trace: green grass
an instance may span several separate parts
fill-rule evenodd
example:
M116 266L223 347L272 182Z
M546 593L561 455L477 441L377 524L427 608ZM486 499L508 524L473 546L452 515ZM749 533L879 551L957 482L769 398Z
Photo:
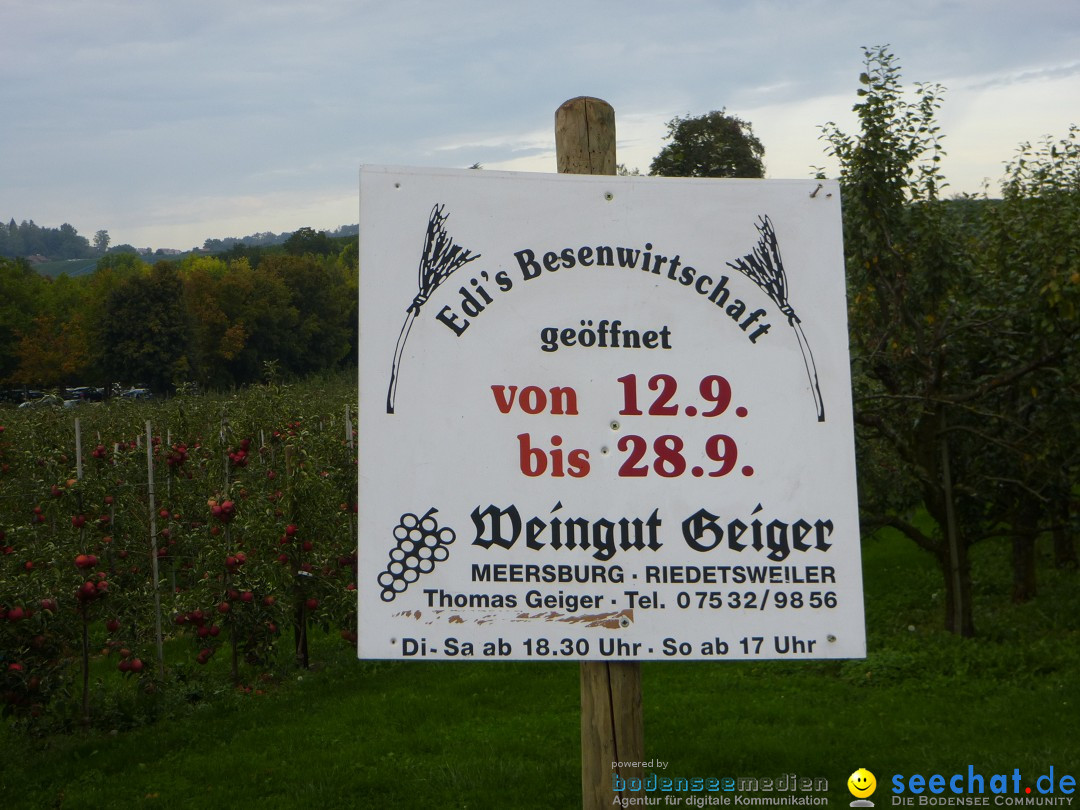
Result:
M86 259L59 260L44 262L34 265L34 269L41 275L56 277L63 274L73 277L93 274L97 266L98 258Z
M437 808L570 808L579 806L578 667L574 664L357 663L339 640L326 638L314 649L319 668L308 673L290 672L264 696L243 695L224 687L218 697L169 707L169 720L114 734L106 728L36 739L5 731L0 790L6 808L82 807ZM931 561L903 540L888 536L864 545L869 656L866 660L835 662L767 662L751 664L651 663L643 665L646 756L671 762L665 776L776 776L785 773L828 778L830 805L848 805L845 779L856 767L865 766L879 777L878 807L887 806L892 774L965 772L969 764L987 776L1016 769L1032 780L1053 765L1058 775L1080 771L1080 738L1075 734L1080 677L1080 605L1075 572L1056 571L1042 560L1039 598L1024 606L1008 605L1008 548L1000 544L975 548L978 639L957 639L939 630L943 611L940 579Z

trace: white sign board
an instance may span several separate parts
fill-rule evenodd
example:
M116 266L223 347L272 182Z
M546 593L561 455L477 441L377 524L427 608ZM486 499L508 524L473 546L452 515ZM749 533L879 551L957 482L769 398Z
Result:
M838 185L830 182L634 178L364 167L360 184L359 656L365 658L488 660L723 660L863 657L865 643Z

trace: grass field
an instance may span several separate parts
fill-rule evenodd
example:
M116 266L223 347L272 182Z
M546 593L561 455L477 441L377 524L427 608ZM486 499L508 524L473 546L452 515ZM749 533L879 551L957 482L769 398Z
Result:
M89 275L95 272L97 264L97 258L91 259L82 259L60 260L38 263L35 268L39 274L55 278L61 274L65 274L71 277Z
M4 731L0 792L4 808L90 807L429 808L579 808L578 666L564 663L360 663L335 635L315 647L316 669L290 672L263 695L241 694L225 686L217 697L175 706L154 726L113 733L105 729L40 739ZM1018 768L1029 784L1053 765L1057 774L1080 772L1080 739L1076 733L1080 676L1080 603L1074 571L1056 571L1042 560L1039 598L1024 606L1008 604L1008 547L1000 544L976 547L974 556L980 637L966 641L941 632L941 585L932 561L901 539L886 537L864 543L869 656L859 661L749 664L647 663L643 667L646 756L670 762L663 776L774 777L785 773L828 778L830 805L848 806L847 776L859 766L875 772L879 783L876 805L889 807L892 775L966 773L969 765L987 777Z

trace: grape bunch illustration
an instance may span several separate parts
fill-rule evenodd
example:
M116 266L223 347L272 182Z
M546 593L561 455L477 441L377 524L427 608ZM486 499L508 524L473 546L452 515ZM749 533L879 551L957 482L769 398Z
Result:
M433 516L438 510L432 507L421 518L412 513L403 514L393 532L396 545L389 553L390 561L385 571L379 574L377 581L382 588L381 597L383 601L391 602L422 574L430 573L438 562L446 560L449 555L448 547L456 538L456 534L451 527L441 527Z

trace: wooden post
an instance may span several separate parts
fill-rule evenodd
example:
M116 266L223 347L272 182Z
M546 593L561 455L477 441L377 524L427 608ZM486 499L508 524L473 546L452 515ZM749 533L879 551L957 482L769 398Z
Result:
M295 659L299 668L308 669L310 665L307 631L306 600L306 588L302 583L307 574L297 570L294 564L293 571L293 591L295 604L294 625ZM288 516L291 521L296 522L295 478L298 472L298 465L296 447L290 444L285 446L285 463L288 492Z
M563 103L555 113L555 132L558 173L612 175L616 174L615 119L614 111L610 104L602 100L588 97L577 97Z
M643 762L644 744L640 663L634 662L605 661L580 663L582 803L584 810L598 810L611 807L616 797L622 798L624 793L615 790L614 775L623 780L642 777L641 768L612 768L612 762ZM610 175L616 174L615 123L614 109L606 102L597 98L579 97L564 102L555 113L555 127L557 163L559 173Z
M74 421L75 433L75 450L77 466L77 473L76 477L80 482L83 478L83 464L82 449L80 421L77 417ZM80 509L81 511L81 502Z
M153 580L153 588L155 619L155 638L159 677L164 677L163 633L162 628L158 549L157 540L155 491L153 456L152 427L149 419L145 424L148 492L150 528L151 562L151 569Z

